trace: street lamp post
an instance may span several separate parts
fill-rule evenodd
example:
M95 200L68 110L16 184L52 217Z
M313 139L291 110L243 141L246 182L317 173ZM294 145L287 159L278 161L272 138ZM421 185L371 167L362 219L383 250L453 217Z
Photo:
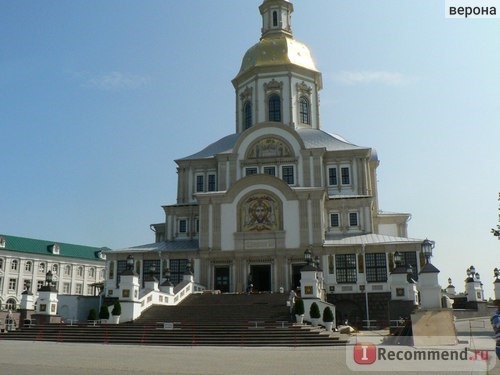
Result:
M422 254L424 255L427 265L430 261L431 256L432 258L432 251L435 245L435 241L431 241L426 238L422 243L421 246Z
M304 258L306 262L308 265L311 264L312 258L312 252L308 249L306 249L304 253Z
M52 286L53 276L52 272L49 270L46 274L45 280L46 282L46 286L50 287Z
M128 270L132 270L134 265L134 259L132 255L128 255L127 259L126 260L126 266Z

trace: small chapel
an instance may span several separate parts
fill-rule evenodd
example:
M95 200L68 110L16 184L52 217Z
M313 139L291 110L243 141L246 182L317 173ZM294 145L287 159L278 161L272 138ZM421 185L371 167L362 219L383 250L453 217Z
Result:
M190 272L195 282L206 289L226 293L286 293L293 289L307 297L308 290L301 290L301 272L307 261L321 271L321 292L324 300L336 305L338 317L365 316L369 305L371 316L385 316L391 296L389 276L396 267L394 256L398 258L397 266L407 267L411 280L417 280L425 262L422 253L423 239L408 238L407 225L411 215L406 213L383 212L378 205L377 172L379 161L375 148L355 144L338 135L322 131L319 96L324 82L308 47L294 38L292 27L293 3L286 0L264 0L258 9L262 18L261 37L243 56L240 68L232 82L235 94L235 116L234 125L228 124L228 135L209 144L201 150L191 150L177 159L177 197L170 197L172 203L163 206L166 220L150 225L155 235L151 243L106 252L106 294L112 298L122 274L133 259L133 270L138 276L139 289L152 277L161 285L166 282L175 286L181 282L186 271Z

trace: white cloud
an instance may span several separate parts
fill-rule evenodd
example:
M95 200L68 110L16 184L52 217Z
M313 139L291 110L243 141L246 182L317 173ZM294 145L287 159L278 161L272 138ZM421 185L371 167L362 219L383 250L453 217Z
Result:
M417 78L397 72L377 71L343 71L334 75L333 80L347 85L370 84L378 84L392 86L400 86L409 84L414 82Z
M147 86L150 82L150 78L147 76L137 75L115 71L103 74L78 73L77 76L83 81L82 86L89 88L93 88L99 90L110 91L135 90Z

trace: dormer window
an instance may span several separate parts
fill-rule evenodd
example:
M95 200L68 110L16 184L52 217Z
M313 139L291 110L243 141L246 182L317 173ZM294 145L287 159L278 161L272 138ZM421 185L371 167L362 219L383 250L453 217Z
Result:
M100 250L96 252L96 257L100 259L104 260L106 259L106 255L104 254L102 250Z
M55 243L55 244L49 246L49 250L52 254L57 255L61 254L60 253L60 248L59 244Z
M0 248L5 248L6 244L6 241L4 237L2 236L0 236Z

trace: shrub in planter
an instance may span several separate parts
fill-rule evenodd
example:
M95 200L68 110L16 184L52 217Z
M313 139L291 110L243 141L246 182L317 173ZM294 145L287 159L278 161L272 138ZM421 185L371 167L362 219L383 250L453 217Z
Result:
M321 317L319 308L316 302L313 302L311 305L309 313L310 313L311 320L312 319L318 319Z
M93 308L91 309L90 309L87 319L88 320L92 321L97 320L97 310Z
M110 316L108 308L106 305L102 305L100 309L99 316L100 319L109 319Z
M328 306L324 308L323 313L323 320L325 327L326 330L328 331L332 331L334 318L332 310Z
M298 298L296 298L294 307L294 311L296 322L299 324L303 324L304 314L304 303L302 299Z
M333 322L334 319L332 310L328 306L324 308L323 315L323 322L327 323L328 322Z
M295 315L303 315L305 311L304 308L304 303L302 299L300 298L296 298L295 302L294 311Z
M113 307L112 314L114 316L120 316L121 314L121 305L119 301L117 300L116 300Z

